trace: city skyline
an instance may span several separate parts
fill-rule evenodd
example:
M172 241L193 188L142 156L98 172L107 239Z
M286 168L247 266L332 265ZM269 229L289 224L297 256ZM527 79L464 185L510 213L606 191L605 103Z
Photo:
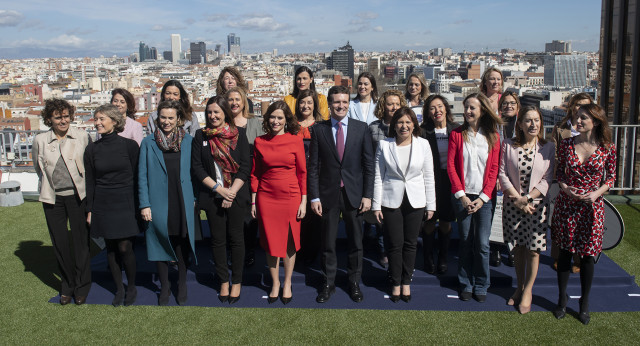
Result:
M203 42L212 49L217 43L227 48L227 34L233 33L242 38L242 53L268 52L275 48L281 53L328 53L350 41L355 51L373 51L406 50L425 51L437 47L450 47L455 51L498 51L503 48L537 52L544 51L544 44L553 40L571 41L575 51L598 51L601 8L601 1L542 1L533 6L501 1L487 1L478 3L466 0L449 3L433 1L405 1L399 6L380 0L374 0L351 3L332 1L320 3L303 4L287 0L265 3L251 3L247 12L230 3L211 3L199 0L189 0L177 8L168 9L148 0L137 2L112 1L107 3L90 3L73 0L62 0L53 3L41 0L34 0L26 2L14 2L0 10L0 27L4 31L0 41L0 58L12 58L115 55L122 56L137 52L140 41L160 52L170 50L170 34L181 34L183 47L189 47L190 42Z

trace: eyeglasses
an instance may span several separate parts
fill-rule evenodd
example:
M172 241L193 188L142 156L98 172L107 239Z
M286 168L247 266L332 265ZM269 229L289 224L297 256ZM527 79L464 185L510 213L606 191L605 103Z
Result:
M503 103L503 107L506 106L516 106L517 104L518 103L512 101L510 102L505 102Z

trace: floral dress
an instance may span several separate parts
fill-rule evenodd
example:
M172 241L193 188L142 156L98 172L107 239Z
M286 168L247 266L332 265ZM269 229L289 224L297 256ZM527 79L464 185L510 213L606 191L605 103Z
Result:
M560 248L582 256L597 256L602 250L602 245L604 214L604 207L603 196L599 197L594 203L587 203L573 199L561 190L556 201L552 223L552 239ZM606 146L601 145L581 164L575 150L574 138L567 138L562 141L558 152L557 171L557 177L558 183L563 183L575 188L577 194L582 194L596 190L605 184L612 188L616 175L616 150L613 144Z

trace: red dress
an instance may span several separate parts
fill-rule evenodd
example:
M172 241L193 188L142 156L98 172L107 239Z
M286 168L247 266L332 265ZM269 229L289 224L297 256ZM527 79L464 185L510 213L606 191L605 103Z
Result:
M251 186L252 192L257 193L256 200L257 214L260 224L260 241L262 246L271 256L280 257L287 257L287 245L289 228L291 228L296 251L300 249L300 222L297 218L297 214L301 201L301 196L307 194L307 177L305 153L302 138L287 133L278 136L264 135L256 138L254 145L253 166L251 176Z
M599 197L595 203L586 203L573 199L561 190L556 200L552 224L552 239L560 248L584 256L597 256L602 250L602 244L604 213L603 195ZM616 175L616 152L614 144L607 148L601 145L594 152L582 165L575 151L574 138L567 138L562 141L559 148L557 162L557 180L577 189L576 193L581 194L596 190L604 184L613 187Z

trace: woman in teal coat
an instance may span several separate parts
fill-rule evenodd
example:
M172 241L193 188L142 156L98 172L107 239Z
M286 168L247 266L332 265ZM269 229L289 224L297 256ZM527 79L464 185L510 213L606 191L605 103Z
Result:
M141 142L139 165L139 192L140 210L143 220L147 222L146 237L148 260L157 262L158 274L161 284L161 290L158 300L158 305L167 305L170 297L170 284L168 278L168 261L177 261L179 274L177 303L183 305L187 302L186 267L190 248L195 258L194 229L194 209L195 197L190 175L192 138L182 127L184 123L184 109L178 101L162 101L159 105L155 131Z

